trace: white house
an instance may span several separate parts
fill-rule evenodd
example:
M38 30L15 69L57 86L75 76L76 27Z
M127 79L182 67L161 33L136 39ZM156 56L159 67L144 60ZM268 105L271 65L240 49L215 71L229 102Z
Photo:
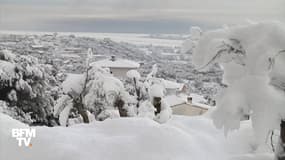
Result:
M128 60L122 59L116 59L115 56L112 56L111 59L107 59L98 61L96 61L90 64L92 66L99 66L105 68L109 68L111 73L116 77L121 78L126 78L126 74L129 70L138 69L140 66L140 64L136 62Z
M192 116L201 115L208 111L208 109L211 107L209 106L198 102L192 101L192 97L180 96L175 95L165 96L166 103L168 103L172 109L173 113L174 114L179 115Z
M187 88L185 84L181 83L179 83L163 79L162 82L166 90L166 95L175 95L181 93L186 93Z

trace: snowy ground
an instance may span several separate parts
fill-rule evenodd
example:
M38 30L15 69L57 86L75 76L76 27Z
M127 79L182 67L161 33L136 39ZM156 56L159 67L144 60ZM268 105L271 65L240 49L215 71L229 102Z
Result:
M152 120L139 118L124 118L108 120L101 122L96 121L90 124L82 124L73 126L68 128L62 127L56 127L52 128L44 127L36 127L36 136L32 141L32 147L18 147L16 139L11 137L11 128L25 128L27 126L1 113L0 114L0 160L21 160L25 159L32 160L60 160L64 159L73 160L131 160L217 160L246 160L250 159L261 160L273 159L272 154L263 154L261 155L250 153L252 149L252 133L248 122L243 124L239 134L233 133L226 138L221 130L217 130L213 125L211 120L203 116L191 117L175 116L165 124L159 124Z

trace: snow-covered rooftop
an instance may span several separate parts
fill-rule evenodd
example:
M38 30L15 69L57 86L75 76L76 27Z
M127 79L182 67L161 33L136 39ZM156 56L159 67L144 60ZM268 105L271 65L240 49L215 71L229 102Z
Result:
M98 66L102 67L117 68L139 68L140 66L140 64L136 62L130 60L120 59L113 60L107 59L104 60L96 61L92 63L91 62L91 66Z
M208 109L212 107L203 103L206 103L207 101L203 96L196 94L192 94L194 93L190 94L190 97L192 97L192 106L197 107L203 108L206 109Z
M190 97L192 97L192 102L195 103L206 103L207 101L203 96L196 94L192 93L191 92Z
M40 44L34 44L36 45L31 45L32 48L43 48L44 46Z
M183 89L181 88L185 85L184 84L171 81L167 80L163 80L163 83L166 89L180 89L178 90Z
M164 99L168 105L172 107L178 105L183 104L187 102L187 98L184 96L170 95L168 97L167 95Z
M178 105L188 103L187 101L187 97L189 96L186 95L168 95L170 96L166 96L164 99L167 103L168 104L172 107ZM206 101L202 96L194 94L191 94L190 97L192 97L192 101L191 105L194 107L198 107L200 108L207 109L211 108L211 106L204 104L202 104Z

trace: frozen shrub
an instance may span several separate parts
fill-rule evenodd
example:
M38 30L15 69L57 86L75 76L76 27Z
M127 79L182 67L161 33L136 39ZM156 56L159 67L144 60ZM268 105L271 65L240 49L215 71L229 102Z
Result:
M47 125L51 126L56 124L52 116L54 99L49 92L52 88L57 86L56 82L57 80L51 72L52 66L48 67L43 64L39 64L37 59L33 57L29 56L15 55L10 52L6 50L2 50L4 51L0 51L1 58L0 63L0 99L7 102L7 104L10 108L10 111L16 113L10 114L15 118L20 120L26 123L36 125ZM52 85L51 79L55 80Z

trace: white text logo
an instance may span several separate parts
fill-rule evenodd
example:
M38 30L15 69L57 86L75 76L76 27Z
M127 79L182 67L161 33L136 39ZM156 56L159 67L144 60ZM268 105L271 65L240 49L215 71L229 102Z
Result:
M36 137L36 130L31 128L24 129L22 128L17 128L12 129L12 137L16 138L16 139L18 142L18 146L26 145L24 146L29 147L27 146L31 147L32 146L31 141L31 139Z

